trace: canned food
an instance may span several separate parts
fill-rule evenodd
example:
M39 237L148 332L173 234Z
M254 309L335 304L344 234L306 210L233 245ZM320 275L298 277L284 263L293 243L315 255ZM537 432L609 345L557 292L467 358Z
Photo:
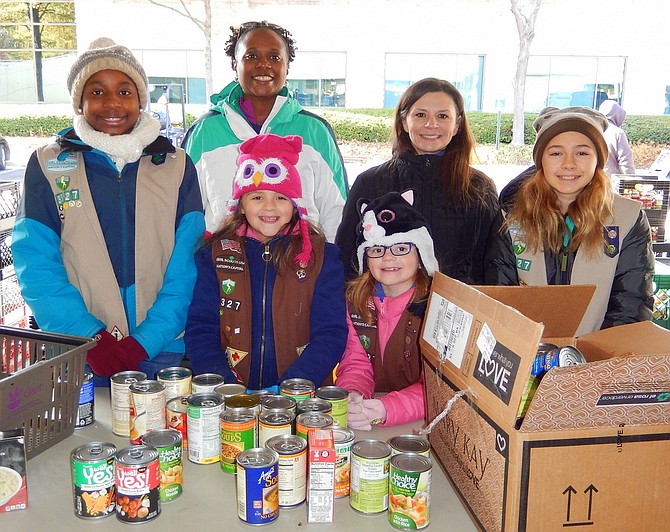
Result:
M398 435L390 438L387 442L391 447L392 451L392 455L408 452L417 453L422 455L429 456L430 450L430 444L428 440L422 436L411 434L406 434L402 435Z
M224 399L228 397L236 395L245 394L247 391L246 387L242 384L236 383L224 383L216 386L213 391L220 394Z
M169 367L159 370L156 374L156 380L163 383L165 386L166 401L178 396L190 395L191 391L191 386L192 372L189 368L181 367Z
M297 413L300 414L306 412L317 412L327 414L331 414L332 410L332 406L331 403L323 399L315 398L310 398L300 401L297 405Z
M289 410L283 409L266 409L261 412L258 418L258 447L264 447L267 440L275 436L286 435L291 435L293 431L293 427L295 419L295 414Z
M545 353L538 353L535 358L531 370L531 375L538 376L542 376L553 367L563 367L573 365L586 363L586 360L581 352L574 347L570 346L554 349Z
M153 380L146 380L131 384L129 388L130 398L130 405L129 409L130 415L130 432L129 436L131 444L139 444L143 435L150 431L166 428L166 411L165 388L163 383Z
M112 432L117 435L128 437L130 430L130 398L129 388L131 384L143 381L147 379L146 373L138 371L123 371L113 375L110 380L110 385L112 416Z
M389 462L391 454L391 447L386 442L370 439L355 442L351 449L350 501L350 505L355 511L365 514L381 513L388 509L388 492Z
M331 428L333 423L332 415L316 412L305 412L296 416L296 434L307 440L308 438L308 432L312 430Z
M265 442L266 447L277 452L279 456L278 463L279 507L285 507L296 506L304 502L306 498L307 470L307 441L298 436L287 434L272 437Z
M174 500L182 494L183 490L182 442L181 433L174 429L163 429L159 430L155 430L146 434L142 438L142 443L157 449L159 456L160 478L160 499L164 502Z
M314 383L310 380L299 378L293 378L289 379L286 379L280 383L280 394L292 397L299 403L302 400L314 397L315 389Z
M351 456L351 448L355 439L355 433L350 429L339 427L332 428L336 455L336 464L335 479L334 496L338 498L349 496L350 488Z
M137 445L119 450L116 455L114 465L114 470L117 493L116 514L119 520L128 523L139 523L148 521L157 517L161 512L160 491L160 468L158 451L153 447L145 445Z
M347 427L348 403L348 391L345 389L338 386L321 386L316 391L316 397L322 399L326 400L330 403L332 408L331 415L339 427Z
M223 398L217 393L211 392L209 393L197 393L190 396L187 400L188 404L187 411L188 457L190 461L200 464L208 464L218 462L220 458L220 437L219 416L223 408Z
M401 453L390 458L389 489L389 521L391 525L402 530L418 530L428 526L430 513L430 496L432 463L429 457L415 453Z
M174 429L179 431L182 437L182 448L184 451L188 449L187 430L187 420L188 396L178 396L167 401L166 406L166 428Z
M232 474L236 474L236 464L235 460L238 454L242 451L256 447L257 435L256 430L256 413L251 409L247 408L245 409L242 408L231 411L225 409L220 415L220 466L223 471Z
M116 497L114 474L114 458L116 451L116 446L110 443L102 442L91 442L75 448L71 453L71 473L73 486L74 506L74 512L77 517L84 519L98 519L111 516L115 509Z
M222 375L211 373L207 373L201 374L192 377L191 384L191 394L213 392L216 387L224 383L224 379Z
M284 395L279 395L271 394L269 395L261 396L261 410L268 409L286 409L291 411L295 414L297 413L296 400L292 397Z
M239 453L236 458L237 468L237 501L238 515L241 520L249 524L258 525L269 523L277 519L279 514L278 453L272 449L264 448L252 448Z
M245 409L250 409L257 413L259 413L261 409L260 404L260 397L256 395L242 394L226 397L224 400L224 410Z
M80 391L75 428L79 428L89 426L94 423L94 395L93 372L85 371L82 385Z

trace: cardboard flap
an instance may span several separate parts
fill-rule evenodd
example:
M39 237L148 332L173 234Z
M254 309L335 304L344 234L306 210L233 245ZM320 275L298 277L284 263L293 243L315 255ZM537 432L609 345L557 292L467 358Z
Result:
M425 317L421 341L422 351L432 364L459 388L472 394L478 403L485 402L493 417L508 426L513 426L522 394L529 378L530 370L542 334L543 326L526 317L517 310L505 305L467 285L441 274L435 274L432 285L432 291Z
M622 357L579 365L552 368L543 378L523 422L521 432L562 431L606 427L670 424L670 355L651 355Z
M663 328L649 321L645 321L597 331L579 337L575 346L582 351L588 361L604 360L612 357L634 355L664 354L670 352L670 331Z
M479 286L473 287L506 305L518 310L533 321L544 324L544 338L561 338L574 336L596 289L596 285L561 285L559 286Z

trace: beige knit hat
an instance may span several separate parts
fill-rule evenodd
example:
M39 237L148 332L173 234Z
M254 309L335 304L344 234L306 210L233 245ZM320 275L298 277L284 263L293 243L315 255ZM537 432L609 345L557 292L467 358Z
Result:
M553 138L561 133L572 131L582 133L592 141L596 149L598 162L598 167L602 169L608 157L608 148L603 133L608 125L607 119L602 113L586 107L570 107L562 109L544 109L532 124L537 133L537 137L533 150L533 159L538 170L542 169L542 156L546 147Z
M128 48L117 44L111 39L104 36L93 41L85 52L78 57L71 68L67 81L67 88L71 95L73 108L76 113L80 111L82 93L85 84L90 77L101 70L116 70L122 72L130 77L137 87L141 109L145 109L148 101L148 81L144 69Z

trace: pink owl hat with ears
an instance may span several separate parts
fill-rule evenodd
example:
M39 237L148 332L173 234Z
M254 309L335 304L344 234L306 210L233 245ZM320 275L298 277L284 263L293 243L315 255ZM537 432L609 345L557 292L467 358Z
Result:
M229 215L237 210L240 198L246 193L263 190L272 191L283 195L290 199L297 211L299 220L299 228L302 239L302 250L294 259L302 267L306 267L311 257L312 249L309 226L307 222L308 212L302 201L302 187L301 178L296 167L303 144L301 136L287 136L283 137L272 134L263 134L252 137L240 144L240 153L237 159L238 168L233 181L233 195L228 204Z

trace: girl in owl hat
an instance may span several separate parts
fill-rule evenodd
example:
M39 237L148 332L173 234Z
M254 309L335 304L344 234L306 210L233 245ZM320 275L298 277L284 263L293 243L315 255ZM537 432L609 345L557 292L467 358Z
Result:
M160 124L146 112L148 89L146 72L129 49L107 38L98 38L73 63L66 81L75 115L72 127L60 132L55 143L35 150L26 168L24 192L13 235L13 256L22 293L42 330L85 337L95 337L98 344L87 352L87 361L96 376L96 384L108 384L106 377L124 370L143 370L151 379L158 369L180 364L184 353L183 330L196 274L192 251L204 230L204 217L196 170L188 155L159 134Z
M303 205L301 178L295 166L302 148L302 137L262 134L251 138L241 144L228 215L221 228L209 237L196 255L198 274L193 300L188 315L185 338L194 373L212 372L222 374L227 382L242 382L249 389L273 388L286 378L306 378L319 386L327 379L342 355L347 335L344 295L344 271L335 245L326 242L322 232L307 220L308 213Z
M414 191L408 190L402 193L390 192L372 201L362 199L357 202L361 220L358 227L357 254L361 275L348 284L347 293L349 335L345 352L337 369L337 385L349 390L348 425L355 429L370 430L373 424L393 425L424 418L425 410L418 338L432 275L439 269L426 219L413 207Z

